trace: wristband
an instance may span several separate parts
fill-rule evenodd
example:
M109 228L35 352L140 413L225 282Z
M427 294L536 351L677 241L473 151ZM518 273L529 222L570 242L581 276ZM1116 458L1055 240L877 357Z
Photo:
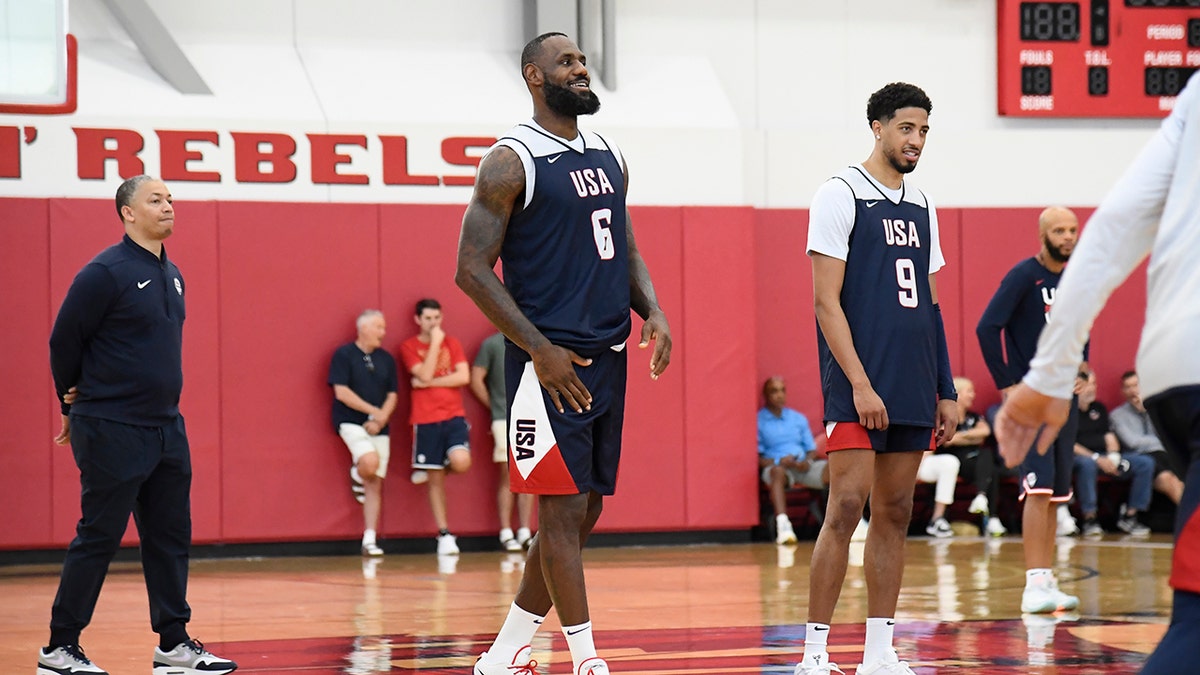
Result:
M1101 454L1097 452L1092 454L1092 458L1094 462L1098 462L1099 458L1100 460Z

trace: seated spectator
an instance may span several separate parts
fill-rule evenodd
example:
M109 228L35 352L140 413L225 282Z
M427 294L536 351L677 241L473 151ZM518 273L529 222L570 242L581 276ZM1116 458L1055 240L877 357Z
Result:
M1157 435L1141 399L1139 381L1136 371L1130 370L1122 375L1121 388L1126 403L1113 410L1110 414L1111 426L1120 441L1131 453L1148 455L1155 463L1153 488L1169 497L1173 503L1178 504L1182 495L1183 483L1173 469L1163 445Z
M763 387L765 406L757 414L757 430L759 462L761 480L768 486L776 520L776 542L780 544L793 543L797 541L792 524L786 513L786 489L799 485L815 489L823 489L829 485L828 461L814 458L815 443L806 416L786 406L786 386L782 377L775 376L766 380Z
M1080 417L1074 449L1074 466L1076 493L1083 522L1080 532L1085 536L1102 534L1103 530L1097 519L1098 502L1097 489L1097 477L1101 471L1119 480L1131 481L1129 500L1118 520L1117 527L1125 533L1141 535L1149 533L1150 529L1138 521L1137 514L1149 508L1155 463L1150 456L1136 453L1121 453L1119 440L1111 428L1108 411L1103 404L1096 400L1096 376L1094 371L1080 371L1077 382Z
M932 451L926 451L921 460L916 477L918 482L934 483L934 511L925 531L932 536L942 538L953 536L953 531L945 517L945 510L953 501L960 465L959 459L951 454L936 454Z
M986 533L995 536L1002 536L1008 532L998 517L990 512L998 502L998 486L995 476L999 464L997 456L993 448L985 444L991 435L991 427L984 417L970 409L975 399L975 389L972 381L965 377L955 377L954 382L958 397L957 401L961 421L953 438L935 450L935 454L948 454L956 457L960 460L959 474L974 484L978 492L969 507L969 512L980 514L984 520Z

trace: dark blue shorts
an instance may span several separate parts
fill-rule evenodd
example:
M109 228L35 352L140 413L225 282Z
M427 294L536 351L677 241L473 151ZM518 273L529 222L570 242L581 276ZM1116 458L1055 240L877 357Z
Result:
M524 351L506 343L505 360L505 376L508 405L509 461L510 488L516 493L549 494L580 494L594 491L602 495L613 495L615 488L620 454L625 401L627 355L623 344L620 352L608 349L593 357L589 367L575 366L576 373L592 395L591 409L580 413L565 406L562 414L554 408L549 395L537 379L532 362Z
M1027 494L1041 494L1050 495L1052 503L1065 503L1072 497L1072 474L1074 459L1074 446L1077 433L1079 410L1076 398L1073 398L1068 419L1044 455L1039 453L1035 447L1030 449L1018 469L1018 475L1021 481L1021 499Z
M856 422L834 422L826 423L827 442L826 447L827 452L850 449L871 449L878 453L924 451L934 449L933 427L891 424L886 429L869 430Z
M414 437L412 463L412 468L442 470L449 462L449 452L459 448L469 450L469 426L464 417L459 416L446 421L414 425Z

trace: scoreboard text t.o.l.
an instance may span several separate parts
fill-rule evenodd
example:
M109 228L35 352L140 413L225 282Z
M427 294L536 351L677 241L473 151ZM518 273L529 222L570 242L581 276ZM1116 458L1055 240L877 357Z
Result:
M1200 0L1087 0L1053 1L998 0L998 107L1000 115L1034 117L1164 117L1173 107L1175 98L1192 74L1200 68Z

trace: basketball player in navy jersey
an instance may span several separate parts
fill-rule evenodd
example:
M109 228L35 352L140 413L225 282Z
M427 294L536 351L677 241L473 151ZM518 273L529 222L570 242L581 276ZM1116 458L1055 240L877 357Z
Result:
M1005 393L1024 376L1037 346L1037 341L1055 305L1057 284L1078 238L1078 220L1073 212L1063 207L1049 207L1037 219L1042 247L1035 256L1021 261L1008 272L980 318L976 331L982 353L998 390ZM1051 568L1054 559L1057 506L1069 502L1072 492L1071 478L1078 413L1078 406L1073 406L1069 421L1056 440L1051 453L1028 455L1021 466L1022 536L1026 566L1026 581L1021 607L1023 613L1047 613L1078 608L1078 598L1060 591Z
M1149 253L1150 259L1145 320L1136 361L1145 404L1160 437L1178 467L1186 467L1183 493L1177 513L1170 585L1174 588L1172 618L1163 639L1141 669L1144 675L1182 675L1196 672L1196 646L1200 639L1200 467L1200 353L1194 346L1200 334L1200 294L1196 294L1200 237L1200 107L1200 75L1193 75L1158 131L1093 214L1059 286L1057 306L1042 334L1028 373L1009 393L994 422L1002 456L1011 467L1021 461L1036 440L1038 452L1044 454L1069 415L1072 388L1090 327L1111 293Z
M625 201L627 171L618 149L599 135L578 129L577 116L596 113L600 102L591 90L585 55L565 34L548 32L529 42L522 52L522 72L534 105L533 119L513 127L483 158L461 231L456 282L506 337L505 372L508 405L510 481L514 492L538 494L539 529L530 550L519 590L496 640L475 664L474 675L534 674L530 641L552 606L556 608L577 675L609 675L608 665L595 654L580 552L601 512L603 496L614 494L624 409L626 366L625 342L631 331L630 308L644 320L639 347L654 342L649 375L656 380L670 362L671 336L645 264L635 244ZM503 284L493 270L497 258L503 260Z
M871 95L867 105L867 118L876 143L865 162L843 169L818 189L811 206L807 249L813 264L815 306L831 484L826 517L814 548L803 661L794 668L795 675L843 673L829 658L826 640L847 567L849 542L870 494L871 516L866 543L865 565L868 594L866 641L859 675L913 673L892 648L895 612L904 565L904 550L917 473L923 452L952 438L959 420L942 319L937 303L936 272L944 265L934 207L923 193L906 182L905 175L915 169L928 133L931 101L921 89L911 84L891 83Z

